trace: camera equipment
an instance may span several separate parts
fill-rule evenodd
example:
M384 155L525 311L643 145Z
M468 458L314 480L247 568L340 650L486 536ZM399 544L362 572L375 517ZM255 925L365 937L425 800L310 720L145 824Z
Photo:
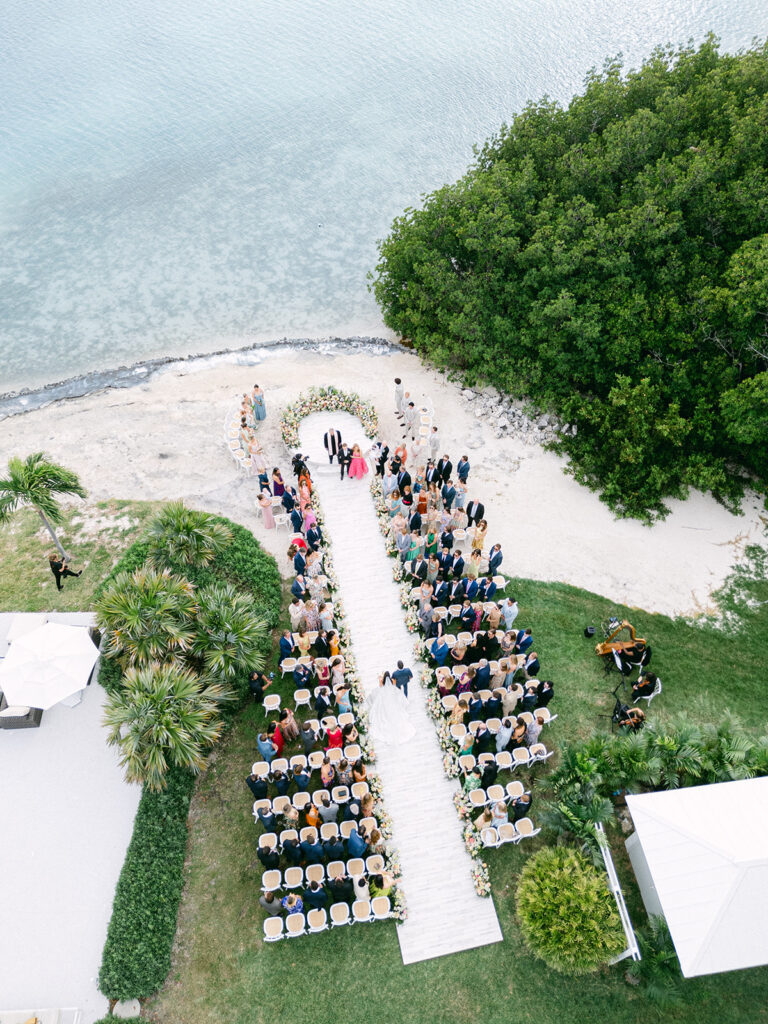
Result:
M590 638L594 636L596 632L596 628L593 626L587 626L584 630L584 634L585 638Z

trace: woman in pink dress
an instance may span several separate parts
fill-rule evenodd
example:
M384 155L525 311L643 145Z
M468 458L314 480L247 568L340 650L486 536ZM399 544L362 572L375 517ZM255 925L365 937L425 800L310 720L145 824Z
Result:
M348 471L348 476L351 478L358 477L362 479L368 472L368 466L361 452L359 445L353 445L352 458Z
M265 528L270 529L275 528L275 519L272 511L271 496L265 491L259 496L258 501L262 513L262 517Z
M299 486L299 495L301 511L303 515L311 500L311 494L308 483L306 479L303 478Z

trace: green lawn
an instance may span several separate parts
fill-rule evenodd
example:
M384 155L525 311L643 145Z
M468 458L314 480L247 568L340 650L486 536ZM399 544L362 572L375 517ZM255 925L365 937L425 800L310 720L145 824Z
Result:
M94 591L128 545L137 539L149 517L160 507L161 503L113 500L109 502L85 503L65 509L65 521L57 531L71 559L71 564L75 572L83 568L83 575L78 579L67 578L63 582L63 590L58 592L48 562L48 556L55 548L37 513L31 510L20 510L0 530L0 611L84 611L90 608Z
M520 866L542 837L525 847L488 852L494 896L505 940L497 945L407 967L402 966L394 923L359 926L264 946L258 900L261 869L255 854L258 830L250 815L251 796L243 780L255 755L255 737L264 720L259 709L246 707L217 752L214 764L199 782L192 809L187 882L180 915L174 967L164 989L144 1010L157 1024L259 1024L263 1022L356 1024L363 1019L442 1024L539 1022L543 1024L630 1024L647 1017L693 1024L768 1020L768 967L685 983L686 1006L662 1017L624 982L622 966L573 981L553 973L525 951L514 918L513 892ZM664 694L651 705L650 718L660 721L680 713L698 721L717 720L726 707L740 717L746 729L759 733L766 729L761 700L768 638L768 604L768 586L762 575L754 584L739 578L723 597L722 606L732 610L738 593L756 603L752 609L742 606L741 632L729 634L636 610L623 609L595 595L568 586L519 580L508 588L520 599L520 625L531 625L545 675L556 682L556 694L550 708L560 716L545 736L551 746L607 728L615 676L607 678L582 629L616 612L629 618L654 647L653 667L664 681ZM612 843L633 920L642 924L643 910L618 836ZM280 688L286 698L292 690L291 681Z

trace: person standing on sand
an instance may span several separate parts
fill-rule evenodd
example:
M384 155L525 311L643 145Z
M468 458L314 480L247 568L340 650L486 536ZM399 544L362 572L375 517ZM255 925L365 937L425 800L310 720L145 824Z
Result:
M49 565L56 581L57 590L62 591L63 589L61 582L62 578L69 577L80 577L82 574L82 570L76 573L70 570L66 559L64 556L59 557L55 552L49 558Z
M256 384L253 389L251 396L253 415L254 422L263 421L266 417L266 410L263 390Z
M400 378L394 378L395 390L395 394L396 416L401 419L403 414L403 409L404 387Z

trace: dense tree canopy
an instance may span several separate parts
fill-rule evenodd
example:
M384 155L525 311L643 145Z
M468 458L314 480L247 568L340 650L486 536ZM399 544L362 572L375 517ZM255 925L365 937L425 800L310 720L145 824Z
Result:
M571 457L576 478L601 489L603 497L619 513L644 517L664 514L664 497L684 495L690 485L711 491L727 502L739 495L745 473L768 480L768 43L738 55L721 54L713 38L697 49L657 50L639 70L625 74L619 61L589 75L584 92L565 109L547 99L531 104L483 147L465 177L427 197L421 210L406 210L383 243L373 287L387 323L437 363L534 401L578 425L578 434L558 442Z

